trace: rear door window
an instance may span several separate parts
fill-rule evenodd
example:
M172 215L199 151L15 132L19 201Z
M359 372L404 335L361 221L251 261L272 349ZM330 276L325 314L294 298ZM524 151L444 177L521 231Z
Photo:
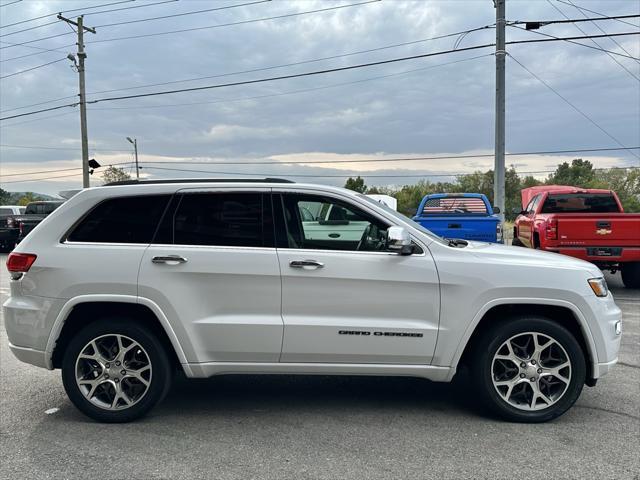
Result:
M147 195L143 196L123 197L108 199L99 204L81 221L66 239L72 242L111 243L123 243L146 244L150 243L156 230L159 221L171 196L167 195Z
M547 198L543 205L541 213L615 213L619 212L619 207L613 195L609 194L550 194Z
M266 247L273 246L273 226L271 218L270 196L257 192L234 192L230 193L218 192L205 193L189 193L183 195L174 213L167 216L163 222L165 226L155 243L172 243L182 245L197 245L243 247ZM167 232L172 233L172 238L165 237Z

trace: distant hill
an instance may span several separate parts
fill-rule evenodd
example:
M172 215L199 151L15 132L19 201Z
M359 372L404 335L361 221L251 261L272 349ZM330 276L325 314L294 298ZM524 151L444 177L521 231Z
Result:
M2 203L6 205L17 205L21 198L28 197L33 201L42 200L56 200L60 198L52 196L51 195L34 192L6 192L7 196L4 198Z

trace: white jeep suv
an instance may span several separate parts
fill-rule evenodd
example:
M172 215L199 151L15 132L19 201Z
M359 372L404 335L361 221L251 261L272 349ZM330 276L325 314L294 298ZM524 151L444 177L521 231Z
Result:
M60 368L68 397L84 414L104 422L125 422L142 416L165 396L176 368L193 379L223 374L283 374L398 375L448 382L464 364L480 398L499 415L513 421L540 422L560 416L576 401L584 384L592 385L615 364L620 341L621 315L598 268L586 262L555 254L493 244L442 239L375 200L344 189L269 179L254 181L241 180L129 182L84 190L69 200L34 229L8 258L12 292L3 309L11 351L21 360L48 369ZM308 213L340 208L341 214L338 222L310 220ZM346 234L346 221L365 226L357 240Z

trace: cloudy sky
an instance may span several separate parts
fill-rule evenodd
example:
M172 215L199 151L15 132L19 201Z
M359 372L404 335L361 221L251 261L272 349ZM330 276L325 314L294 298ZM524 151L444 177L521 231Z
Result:
M398 184L491 168L493 162L495 61L491 47L338 72L261 83L89 104L88 109L90 156L105 166L133 160L127 136L138 138L143 177L187 177L249 174L292 177L296 180L343 184L345 175L364 174L368 184ZM11 24L60 11L71 17L84 13L85 25L96 27L97 34L86 33L88 100L281 76L492 43L496 36L493 28L432 40L436 37L494 24L496 15L491 0L384 0L372 3L365 0L218 0L136 1L98 0L0 0L0 117L6 117L76 101L78 77L66 55L75 49L75 33L54 15L25 23ZM508 45L507 66L507 151L511 153L640 146L640 62L601 51L589 40L579 40L593 48L561 42ZM52 193L81 186L79 111L74 107L0 121L1 186L7 190ZM572 154L509 156L506 161L522 172L552 170L559 162L580 156L589 159L598 167L640 165L640 160L626 150ZM507 0L507 20L548 20L599 16L558 0ZM626 20L547 25L538 32L555 36L595 34L638 31L639 18ZM606 15L640 14L639 0L570 0L576 5ZM595 39L600 48L640 58L640 36ZM449 156L458 158L380 162L344 162L354 160ZM508 27L507 41L546 37ZM231 6L236 7L145 21L138 20ZM17 73L55 60L62 60L24 73ZM154 36L148 34L207 27ZM101 183L97 172L92 184ZM344 5L349 7L319 11Z

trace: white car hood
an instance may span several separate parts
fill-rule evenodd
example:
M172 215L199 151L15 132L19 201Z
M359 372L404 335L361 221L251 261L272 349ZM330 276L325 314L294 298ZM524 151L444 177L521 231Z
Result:
M509 246L498 244L470 241L466 249L472 250L472 253L486 260L490 260L494 263L503 263L527 265L540 265L547 266L551 268L557 268L588 271L593 277L602 276L602 273L598 267L586 261L560 254L522 247Z

